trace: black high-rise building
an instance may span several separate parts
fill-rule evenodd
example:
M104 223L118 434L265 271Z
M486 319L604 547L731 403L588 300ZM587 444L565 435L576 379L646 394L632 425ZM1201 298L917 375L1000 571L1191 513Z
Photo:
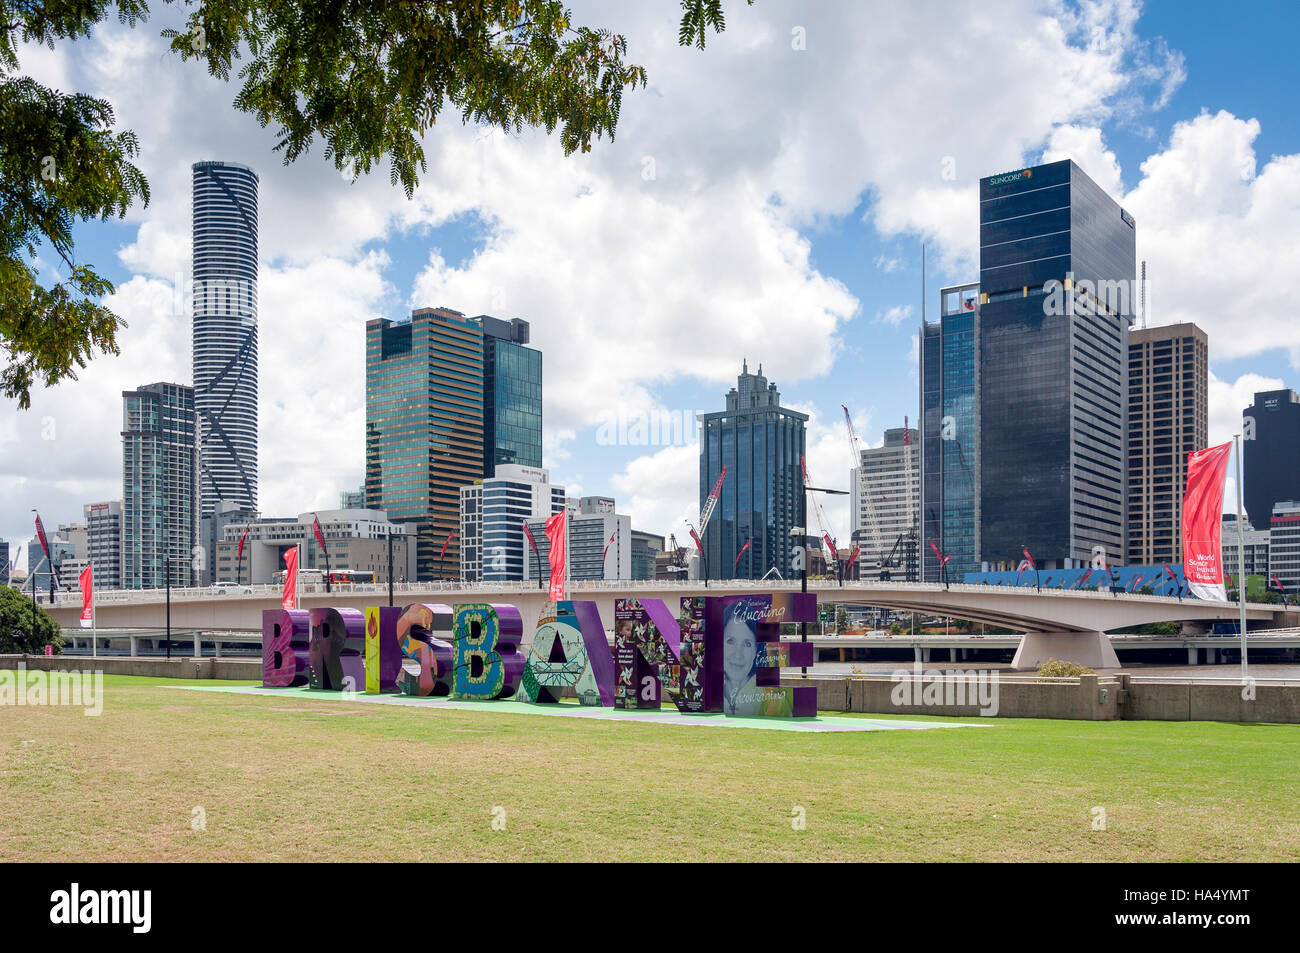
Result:
M1125 563L1125 395L1128 343L1136 276L1134 220L1070 159L984 178L980 182L979 428L980 465L979 548L990 568L1014 568L1026 547L1043 569L1084 565L1100 553L1113 566Z
M800 523L802 486L800 462L805 453L806 414L781 407L777 386L768 382L759 366L758 374L751 374L744 364L736 386L726 396L726 411L700 415L700 505L704 504L724 465L727 469L716 510L703 533L709 579L761 578L774 567L786 579L795 574L791 557L792 539L789 531Z
M1253 404L1243 410L1243 430L1244 503L1252 525L1268 527L1275 503L1300 500L1300 395L1290 389L1255 393Z

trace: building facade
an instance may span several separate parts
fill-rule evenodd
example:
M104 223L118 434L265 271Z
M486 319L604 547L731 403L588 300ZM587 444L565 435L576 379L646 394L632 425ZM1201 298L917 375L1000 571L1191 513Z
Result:
M1269 537L1269 571L1271 576L1276 576L1290 595L1300 590L1300 501L1278 501L1274 506L1271 515Z
M203 161L192 165L193 209L193 361L194 405L198 427L201 517L211 516L219 499L256 510L258 485L258 175L247 167L229 162Z
M517 318L505 321L486 315L475 317L483 332L483 476L492 477L498 466L511 465L540 469L542 462L542 353L527 346L529 339L529 322Z
M1208 442L1208 340L1205 332L1192 323L1129 330L1127 403L1128 461L1127 562L1148 565L1182 563L1182 510L1188 452L1204 448Z
M364 484L356 490L345 490L340 493L340 509L359 509L366 508L365 493L365 489Z
M979 283L969 283L941 289L939 321L922 325L920 350L921 354L920 500L922 532L918 558L922 581L939 581L942 574L931 544L950 558L946 567L950 580L979 569L980 439L979 359L980 319Z
M360 509L304 512L293 518L265 518L245 523L233 522L224 526L224 537L216 546L217 583L269 584L285 566L284 553L296 546L301 546L300 566L301 570L324 574L327 562L313 531L313 520L319 519L329 553L328 567L331 572L347 570L373 574L375 583L388 583L389 539L391 534L393 582L412 581L416 563L416 549L410 527L391 522L383 511ZM246 529L248 533L240 559L239 541Z
M122 501L107 501L83 505L83 515L87 529L88 545L87 558L93 566L93 578L97 589L122 589L122 557L123 545L122 522L123 516Z
M1269 573L1270 548L1270 529L1257 530L1247 521L1243 526L1242 541L1246 575L1265 576ZM1237 518L1235 514L1224 514L1221 523L1221 564L1225 579L1229 576L1235 577L1240 570L1238 563L1238 547Z
M537 558L527 540L524 530L526 520L543 520L565 508L564 487L550 484L548 471L542 469L501 463L496 468L496 476L461 489L460 556L460 580L467 582L493 582L520 581L526 578L525 563L533 562L533 579L538 571Z
M859 565L870 575L890 562L895 566L890 578L915 580L917 569L918 518L920 498L921 450L919 431L912 428L886 429L882 447L862 449L860 453L861 465L853 472L851 480L854 541L860 545Z
M1248 516L1259 526L1269 521L1277 502L1300 500L1300 397L1293 389L1256 393L1252 405L1243 411L1243 431L1244 503Z
M1128 340L1136 278L1135 221L1070 159L980 180L980 293L979 329L980 475L979 534L980 559L995 570L1013 568L1028 548L1042 568L1073 568L1102 554L1112 566L1126 563L1126 396Z
M631 580L652 580L656 578L656 562L659 554L665 549L665 537L644 531L632 530L630 551L631 571Z
M374 319L366 323L366 499L371 506L384 510L393 521L412 524L417 540L417 579L458 578L460 561L460 530L460 489L483 478L483 332L480 323L448 308L426 308L415 310L409 320Z
M193 551L199 533L198 450L193 387L171 383L156 383L123 393L123 476L121 588L164 588L169 577L171 586L194 586Z
M593 496L567 500L569 542L568 566L570 580L608 580L629 579L632 567L630 516L615 513L615 501L611 498ZM545 533L545 519L530 519L527 523L538 548L539 558L525 562L525 580L549 579L549 540Z
M803 525L801 460L806 452L806 414L781 407L777 386L766 381L760 364L757 374L750 374L745 361L736 386L726 396L726 411L700 414L700 505L704 504L724 466L727 470L717 508L704 532L705 570L708 579L761 578L773 568L787 579L795 574L790 529Z

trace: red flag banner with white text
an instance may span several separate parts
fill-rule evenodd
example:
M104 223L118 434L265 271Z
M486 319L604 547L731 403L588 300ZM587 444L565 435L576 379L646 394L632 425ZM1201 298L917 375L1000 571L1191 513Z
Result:
M566 551L567 511L563 511L548 518L545 525L545 531L549 544L548 561L550 569L550 579L548 591L548 599L554 602L563 601L566 597L565 577L566 573Z
M1198 598L1225 602L1226 596L1221 563L1220 534L1224 490L1232 443L1228 442L1217 446L1190 452L1187 459L1187 480L1183 506L1182 533L1184 560L1184 573L1189 591Z
M298 568L298 550L296 546L284 552L284 559L286 566L285 580L282 598L282 608L287 611L296 608L296 591Z
M79 580L83 603L80 618L80 624L81 628L92 627L93 623L94 604L93 593L93 565L88 563L80 573Z

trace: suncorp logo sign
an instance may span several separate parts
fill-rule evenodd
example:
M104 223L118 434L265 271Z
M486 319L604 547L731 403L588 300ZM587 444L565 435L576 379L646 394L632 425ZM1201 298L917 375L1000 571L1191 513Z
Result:
M1032 169L1023 169L1018 171L990 177L989 182L990 186L998 186L1014 182L1030 179L1032 176Z

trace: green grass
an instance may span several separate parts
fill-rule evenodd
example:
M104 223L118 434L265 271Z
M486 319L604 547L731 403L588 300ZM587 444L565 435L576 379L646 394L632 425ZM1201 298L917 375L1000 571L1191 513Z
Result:
M0 860L675 860L1300 860L1300 823L1294 809L1299 725L984 719L992 728L819 734L678 727L175 690L169 680L107 675L104 713L96 719L72 708L0 708ZM1093 807L1106 809L1107 830L1093 831ZM505 809L506 830L492 830L493 807ZM191 829L195 807L205 812L206 830ZM804 831L791 826L796 806L807 814Z

